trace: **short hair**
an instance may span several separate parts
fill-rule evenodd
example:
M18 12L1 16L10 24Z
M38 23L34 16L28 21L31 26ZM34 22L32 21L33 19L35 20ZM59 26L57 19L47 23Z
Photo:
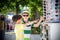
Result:
M13 22L18 22L16 21L22 18L22 16L20 15L14 15L12 18Z

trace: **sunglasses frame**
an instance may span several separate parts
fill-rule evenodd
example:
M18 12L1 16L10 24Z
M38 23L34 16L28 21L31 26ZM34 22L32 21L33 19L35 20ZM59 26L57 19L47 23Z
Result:
M24 17L28 17L30 15L23 15Z

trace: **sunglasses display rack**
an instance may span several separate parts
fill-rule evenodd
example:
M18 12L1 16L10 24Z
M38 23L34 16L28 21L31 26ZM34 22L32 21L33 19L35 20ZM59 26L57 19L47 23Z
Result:
M46 24L46 22L43 22L41 25L42 29L41 27L42 32L41 30L42 37L41 40L48 40L49 39L48 35L49 29L48 31L49 27L50 26L45 26Z
M54 23L52 22L56 23L60 22L60 0L48 0L50 1L46 0L43 0L43 13L45 17L46 15L46 19L51 18L52 18L52 20L50 19L49 23L50 22Z
M43 0L43 14L46 17L46 19L52 18L50 20L48 20L48 23L52 23L54 25L53 23L60 23L60 0ZM45 27L42 28L42 40L50 40L50 39L53 40L50 38L51 35L50 34L53 34L53 33L50 33L50 31L52 32L51 30L53 30L53 29L50 29L51 27L46 30L47 27L45 28ZM54 27L55 28L56 26ZM50 31L49 30L50 30ZM57 35L57 34L56 34ZM50 35L50 36L49 35ZM54 36L54 35L53 35ZM54 38L54 37L53 38Z

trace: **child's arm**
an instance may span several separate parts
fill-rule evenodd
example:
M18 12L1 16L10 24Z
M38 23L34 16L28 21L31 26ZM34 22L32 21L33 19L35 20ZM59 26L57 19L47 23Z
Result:
M38 23L34 24L34 27L38 27L44 19L44 17L41 17Z
M27 26L32 24L36 21L32 21L25 24Z
M37 20L26 23L25 26L32 25L30 24L37 23L33 25L35 26L33 27L38 27L44 19L44 17L41 17L38 22L38 20Z

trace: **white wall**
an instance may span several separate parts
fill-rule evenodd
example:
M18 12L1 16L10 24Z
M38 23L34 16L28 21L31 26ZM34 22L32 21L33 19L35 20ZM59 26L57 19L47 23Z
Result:
M50 30L49 33L49 39L52 40L60 40L60 23L49 23Z

